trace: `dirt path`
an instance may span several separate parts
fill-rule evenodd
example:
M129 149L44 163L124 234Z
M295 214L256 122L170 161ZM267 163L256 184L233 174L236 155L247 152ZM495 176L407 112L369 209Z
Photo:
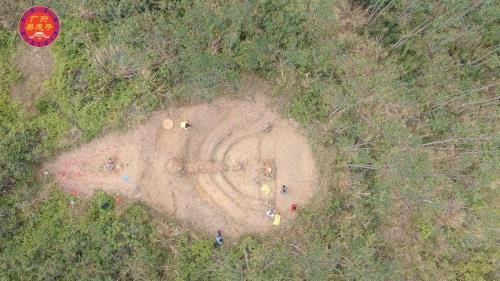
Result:
M54 66L54 59L47 46L43 48L30 46L26 44L22 43L14 55L12 61L18 68L21 72L24 78L22 82L14 86L12 90L12 98L16 101L24 105L29 109L33 109L35 97L40 94L43 88L43 83L51 77Z
M171 214L195 228L212 232L221 229L227 235L235 237L247 232L261 233L290 223L296 213L288 209L292 201L302 207L313 195L316 171L306 139L295 132L296 123L281 119L266 107L263 101L234 101L219 99L215 103L175 109L168 113L160 113L136 129L125 133L113 133L83 146L76 150L64 153L44 167L64 189L88 196L98 189L119 193L132 198L142 200L158 211ZM282 218L280 226L273 226L273 220L266 215L269 206L274 206ZM162 120L168 117L176 124L168 131L162 127ZM186 131L178 126L182 120L190 120L194 125ZM110 157L117 166L110 172L104 167ZM287 194L281 194L279 187L284 184L290 188ZM267 124L273 125L269 130L262 130Z

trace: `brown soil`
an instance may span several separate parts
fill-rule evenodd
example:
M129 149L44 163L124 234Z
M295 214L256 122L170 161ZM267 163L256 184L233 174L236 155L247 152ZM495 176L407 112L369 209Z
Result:
M13 57L12 61L22 73L24 80L12 88L12 97L14 100L23 104L28 108L33 108L35 96L40 95L43 88L43 82L50 78L54 67L54 59L48 48L49 47L34 47L23 43L19 47Z
M235 237L245 233L261 233L289 224L296 212L288 210L292 201L302 208L313 195L316 173L314 162L306 139L295 132L296 124L290 120L284 120L267 108L263 101L235 101L220 99L214 103L174 109L167 113L159 113L146 123L131 131L112 133L83 146L76 150L64 153L44 167L64 189L88 196L100 189L108 192L119 193L133 199L141 200L160 212L171 214L195 228L212 232L220 229L228 236ZM273 220L265 214L272 205L282 217L280 226L273 226ZM161 123L166 118L173 119L175 126L167 131ZM179 127L179 123L184 120L190 120L193 126L186 130ZM110 157L116 165L113 171L106 170L106 164ZM281 195L280 190L283 184L288 186L288 192ZM272 188L270 193L263 192L263 184Z

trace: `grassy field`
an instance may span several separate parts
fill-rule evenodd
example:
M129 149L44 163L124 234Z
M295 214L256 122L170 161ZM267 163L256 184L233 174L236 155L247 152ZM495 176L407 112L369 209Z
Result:
M500 100L498 88L500 44L500 2L487 0L467 1L352 0L160 1L132 0L38 1L56 10L63 26L59 39L49 47L55 58L55 72L35 101L35 113L10 99L10 88L24 79L10 59L21 41L16 32L18 17L33 2L4 0L0 9L0 280L471 280L499 280ZM309 137L321 175L317 197L303 209L291 230L276 237L245 237L214 251L211 238L179 227L173 218L164 218L141 204L129 202L116 206L111 195L97 194L89 201L78 199L75 208L68 203L75 198L37 180L35 175L38 164L58 153L113 130L124 129L148 117L154 111L171 106L207 102L221 95L233 97L245 79L258 79L272 84L269 98L283 115L298 120ZM107 211L99 208L105 202L112 203Z

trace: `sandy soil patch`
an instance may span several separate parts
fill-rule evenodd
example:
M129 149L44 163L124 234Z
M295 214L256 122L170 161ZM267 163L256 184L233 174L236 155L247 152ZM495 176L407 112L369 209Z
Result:
M297 124L290 120L284 120L265 106L263 101L250 101L219 99L212 103L175 109L158 114L141 126L127 132L115 132L93 141L73 151L63 153L52 162L45 164L43 168L66 190L87 196L100 189L108 192L119 193L130 198L143 201L160 212L171 214L192 227L213 233L220 228L228 236L236 237L244 233L263 233L289 224L296 212L290 210L290 205L295 202L300 209L312 197L316 180L316 170L306 138L296 132ZM281 217L280 226L273 225L274 220L265 214L272 206ZM186 130L178 125L185 120L192 122L192 127ZM174 122L172 129L165 129L164 125L167 118ZM110 158L114 166L111 171L106 165ZM286 194L280 193L283 184L289 189Z
M12 60L12 61L22 73L24 80L20 83L15 85L12 89L12 97L14 100L23 104L27 107L31 109L34 104L34 100L38 94L39 96L43 88L43 82L49 79L52 74L54 66L54 59L47 46L42 48L30 46L26 44L22 43L14 54Z

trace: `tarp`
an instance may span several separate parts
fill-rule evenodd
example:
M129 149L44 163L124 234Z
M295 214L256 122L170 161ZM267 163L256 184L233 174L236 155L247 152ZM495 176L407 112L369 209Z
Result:
M281 221L281 216L277 214L275 214L274 218L273 225L279 225Z
M268 185L270 184L265 183L261 186L260 191L263 192L265 194L270 194L272 192L272 188Z

